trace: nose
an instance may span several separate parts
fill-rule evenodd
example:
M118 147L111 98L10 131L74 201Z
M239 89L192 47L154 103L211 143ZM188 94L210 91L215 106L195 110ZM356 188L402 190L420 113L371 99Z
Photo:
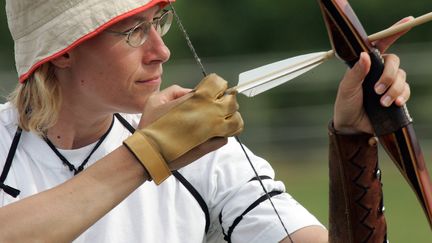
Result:
M164 63L169 60L170 55L170 51L162 39L162 38L157 32L153 26L149 30L147 39L145 42L142 46L145 56L144 54L143 60L145 64L155 64Z

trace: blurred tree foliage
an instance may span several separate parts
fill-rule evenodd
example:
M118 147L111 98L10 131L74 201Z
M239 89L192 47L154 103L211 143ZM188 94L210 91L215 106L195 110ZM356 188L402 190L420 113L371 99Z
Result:
M211 1L189 0L179 0L175 5L184 24L194 44L200 55L209 57L214 56L237 55L261 52L291 52L295 50L330 48L330 46L319 8L316 0L310 1L298 0L294 1L278 0L271 1L265 0L239 0L233 1L225 0ZM367 31L371 34L388 27L405 16L417 16L432 11L432 5L429 0L413 0L409 2L398 0L352 0L350 3ZM418 42L431 41L432 37L431 26L421 26L400 41ZM168 44L178 48L173 52L174 57L186 57L191 56L186 48L179 48L184 41L181 34L170 33L167 37ZM179 32L177 28L172 32Z
M310 1L298 0L294 1L280 0L215 0L211 1L193 0L178 0L175 6L200 56L210 57L232 55L238 55L263 52L291 52L296 50L315 49L324 49L330 47L320 11L316 0ZM418 16L432 10L432 5L429 0L412 0L408 2L400 0L351 0L350 3L359 17L368 33L373 33L389 26L404 16ZM0 0L3 9L0 13L0 70L8 70L13 69L13 44L8 29L4 10L5 0ZM172 58L190 58L191 56L183 37L176 25L167 36L165 40L172 50ZM415 31L402 38L399 42L417 42L432 41L432 31L430 26L416 27Z

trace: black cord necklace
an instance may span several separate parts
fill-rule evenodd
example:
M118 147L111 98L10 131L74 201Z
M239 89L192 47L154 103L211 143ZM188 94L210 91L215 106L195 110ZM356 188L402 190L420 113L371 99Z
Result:
M68 167L71 172L74 172L74 175L76 175L82 171L92 155L102 143L110 132L113 126L114 122L114 116L111 123L111 124L109 128L98 141L87 157L84 160L78 168L77 168L66 159L55 146L46 136L44 139L49 146L53 151L59 158L63 163L64 165Z

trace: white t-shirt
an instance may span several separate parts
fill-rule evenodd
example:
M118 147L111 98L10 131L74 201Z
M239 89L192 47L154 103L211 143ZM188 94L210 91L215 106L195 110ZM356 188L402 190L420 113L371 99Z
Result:
M205 235L205 214L192 194L173 175L158 187L152 182L146 182L73 242L79 243L123 243L160 242L179 243L224 242L222 230L226 233L236 218L263 195L263 190L257 180L251 180L255 176L237 142L230 138L228 144L215 152L210 153L179 171L197 190L208 206L210 217L209 231ZM0 190L0 207L56 186L73 177L73 173L65 166L44 140L34 134L23 131L10 171L4 183L21 191L18 197L14 198ZM233 231L231 238L232 242L258 243L279 241L287 237L268 200L260 203L246 214ZM317 219L285 192L272 197L273 201L290 233L308 225L321 225ZM17 127L17 111L9 104L0 105L0 173L2 170ZM130 136L130 132L115 118L112 129L104 141L91 157L87 167L121 145L123 140ZM75 167L79 166L96 144L92 144L79 149L60 151ZM274 179L274 171L266 161L254 155L247 150L260 176L268 176ZM264 184L268 192L285 190L283 183L265 178ZM139 115L123 115L134 127L139 120ZM219 220L221 213L222 228Z

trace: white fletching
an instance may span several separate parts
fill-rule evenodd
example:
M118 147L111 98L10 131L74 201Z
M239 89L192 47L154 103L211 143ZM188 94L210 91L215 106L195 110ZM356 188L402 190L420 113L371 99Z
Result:
M312 69L334 56L334 51L332 50L325 52L319 52L297 56L273 63L244 72L239 75L239 80L238 85L227 90L227 93L235 90L238 92L250 97L254 96L284 83ZM387 37L421 24L432 21L432 12L431 12L401 24L395 25L385 30L369 36L369 41L373 41Z
M310 70L324 62L327 59L333 56L333 51L326 52L320 52L307 54L294 57L283 60L263 66L244 72L239 75L239 82L237 86L232 88L249 97L252 97L263 92L280 85Z

